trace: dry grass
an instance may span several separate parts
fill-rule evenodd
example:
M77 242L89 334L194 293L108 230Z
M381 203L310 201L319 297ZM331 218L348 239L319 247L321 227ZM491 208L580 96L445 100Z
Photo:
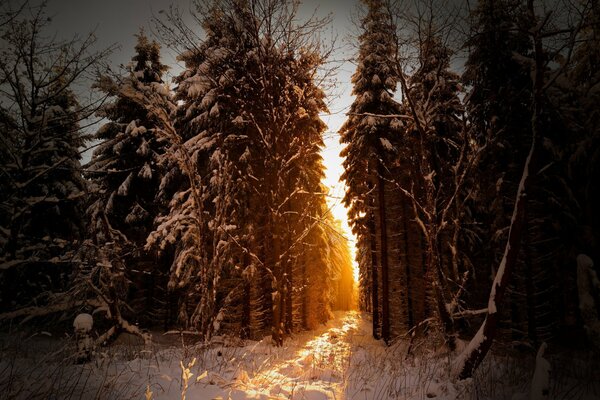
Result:
M412 342L410 355L408 341L400 340L388 347L372 339L366 321L357 318L355 322L347 321L315 332L301 334L289 340L280 348L271 347L269 340L242 343L224 339L210 344L196 343L182 336L162 337L149 349L136 340L122 340L106 348L97 349L92 361L86 364L75 364L75 342L70 338L49 338L39 334L34 336L0 335L0 397L4 399L153 399L166 395L191 399L201 389L209 386L227 391L252 391L279 398L290 397L302 392L304 385L327 381L331 387L331 396L337 399L376 400L390 399L417 400L435 398L475 400L486 399L513 400L516 393L528 393L530 379L533 373L533 356L499 355L489 356L471 380L455 384L450 378L450 357L442 351L435 336ZM589 353L568 354L564 353L547 356L553 367L550 398L559 400L600 398L600 357Z

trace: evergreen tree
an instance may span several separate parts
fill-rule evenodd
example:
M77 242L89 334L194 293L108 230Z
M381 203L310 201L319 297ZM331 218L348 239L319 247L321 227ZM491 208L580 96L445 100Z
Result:
M524 17L518 31L529 37L532 43L532 54L512 53L513 57L530 69L531 87L528 127L531 131L531 143L529 153L525 160L522 175L519 184L503 257L498 267L490 293L486 318L464 353L456 361L455 370L460 378L470 377L490 348L500 326L502 315L500 305L505 294L511 291L522 296L510 298L510 328L514 329L512 338L524 338L535 345L543 340L555 339L562 319L573 312L569 292L574 291L574 259L565 247L569 240L566 235L574 208L565 177L565 152L568 141L567 127L572 108L568 101L561 101L565 92L563 87L564 72L569 70L569 58L563 58L563 52L570 54L577 40L567 40L561 43L560 32L567 31L573 33L571 39L575 38L588 15L589 7L577 11L582 20L572 25L565 21L551 20L548 14L539 17L536 2L528 1L523 10ZM577 261L580 270L585 270L591 264L586 256L578 256ZM509 286L513 274L513 284ZM560 298L567 300L559 303Z
M579 44L575 50L573 60L559 94L553 97L553 103L558 106L562 105L562 113L565 117L572 136L570 140L573 146L570 156L568 175L575 197L581 206L576 215L579 227L575 236L577 251L587 254L598 264L600 257L597 244L600 239L600 214L595 206L600 198L600 192L596 184L600 171L600 113L598 107L600 100L599 82L600 81L600 5L597 1L592 1L580 37ZM571 107L564 107L567 103Z
M574 49L571 63L565 66L565 73L550 92L548 97L555 115L559 115L566 131L561 143L550 142L555 153L560 155L560 176L552 176L551 183L561 182L562 196L553 211L552 231L557 233L559 240L550 244L560 251L559 256L549 261L553 264L560 260L558 275L560 280L553 284L557 289L551 295L561 299L560 303L554 305L564 317L554 323L562 339L580 341L581 330L579 324L590 325L590 314L586 312L580 299L582 295L580 283L586 281L585 265L579 261L587 258L576 256L582 254L591 258L595 267L599 264L595 261L600 259L597 245L600 235L600 220L596 205L600 199L600 193L596 184L600 171L599 102L598 84L600 80L598 69L600 58L600 26L599 5L597 1L581 3L579 13L584 16L582 28L577 37L577 45ZM592 344L598 339L594 337L593 329L586 329L587 336ZM573 273L574 258L577 260L577 275ZM578 286L578 296L574 295L574 286ZM582 319L572 317L581 313ZM594 310L594 305L590 302L590 308Z
M369 11L362 22L365 31L359 37L360 44L357 69L352 78L353 92L356 98L351 107L348 119L340 130L341 140L346 146L342 153L345 171L342 177L345 181L348 189L343 201L349 209L349 217L355 233L366 236L358 239L360 244L371 248L358 250L372 256L360 258L362 271L368 270L368 282L362 279L360 284L370 286L374 337L382 337L386 342L390 340L389 285L390 258L386 208L386 181L389 181L388 158L400 129L399 119L385 117L399 114L400 107L392 98L397 82L394 65L396 46L393 26L390 17L385 11L383 1L377 0L364 1ZM364 230L359 226L366 226Z
M164 273L153 254L143 249L159 210L155 197L161 180L160 157L165 151L164 139L157 133L158 121L149 108L152 104L141 104L138 98L148 92L154 92L160 95L166 105L172 107L170 96L161 76L168 68L160 62L160 48L156 42L150 42L142 31L137 36L136 53L128 67L127 76L115 78L106 75L100 78L97 87L107 95L116 97L114 101L103 105L98 115L109 120L96 133L95 138L102 141L87 167L87 176L91 184L90 204L88 211L90 219L90 235L95 245L104 249L104 255L113 266L113 273L121 286L120 300L130 303L133 318L156 321L154 297L160 298L161 277Z
M311 35L292 23L298 6L284 1L274 2L273 7L253 8L243 1L213 1L199 8L207 38L202 44L183 53L180 58L186 63L186 69L177 79L176 99L182 103L175 114L174 126L185 141L174 155L175 159L188 153L192 169L189 179L177 188L169 212L160 218L160 225L150 239L164 249L171 247L175 255L171 269L171 288L177 288L189 302L180 304L182 320L209 336L220 329L253 337L271 330L275 342L280 344L285 331L293 329L295 266L307 229L312 229L318 216L315 211L308 214L313 220L303 225L296 223L313 202L323 204L319 182L323 169L319 155L324 125L317 114L325 109L322 92L314 83L315 70L323 62L318 49L310 44ZM286 23L291 36L273 36L272 32L282 28ZM192 197L191 184L199 186L202 198L198 201ZM270 21L262 26L256 21Z
M71 86L81 81L81 75L94 64L92 60L100 55L90 55L86 52L92 42L56 43L43 39L47 23L43 7L33 8L29 21L17 15L2 24L0 33L3 57L0 63L0 83L4 98L0 110L0 123L3 129L0 161L2 173L0 219L1 226L0 275L3 309L9 309L25 305L34 299L38 305L46 304L53 296L53 292L65 291L72 269L72 256L84 234L83 203L85 184L82 177L79 151L87 139L81 132L79 122L86 117L86 105L79 105Z
M238 311L231 303L241 303L241 289L248 286L239 286L238 278L245 276L251 283L256 260L247 251L254 218L248 214L250 203L249 192L255 187L251 179L253 166L249 164L251 153L244 110L250 103L250 80L247 72L257 70L256 60L252 55L256 48L256 43L247 31L250 22L243 13L247 13L240 3L213 2L204 12L202 25L208 37L201 46L183 53L180 57L187 68L176 79L176 99L181 103L174 115L174 125L178 132L186 141L182 150L190 154L194 176L189 178L196 180L202 191L201 204L195 205L189 182L183 180L175 190L169 213L164 216L153 240L162 240L161 248L173 243L175 255L171 269L170 287L191 298L179 304L179 313L183 324L192 324L205 333L215 317L232 331L247 331L248 327L234 326L243 319L235 317ZM176 181L178 166L174 164L174 170L166 175L163 185L168 194L169 181ZM183 217L194 213L198 223L189 223L190 219ZM223 306L224 312L220 315L218 302ZM206 212L197 216L199 207Z
M479 234L484 245L471 256L477 265L492 261L492 266L500 263L502 245L507 239L510 211L514 206L514 199L521 173L531 141L534 97L531 75L533 56L532 17L521 1L495 2L481 1L475 11L475 32L468 44L471 50L463 79L472 86L467 105L472 127L482 142L487 141L487 147L482 157L472 209L473 216L479 223ZM547 165L536 177L528 193L525 215L527 227L522 239L522 248L507 298L508 307L501 310L502 320L501 327L505 341L528 340L535 346L556 336L562 323L560 313L569 313L569 289L565 290L560 279L573 275L573 269L562 265L562 260L566 255L565 243L570 241L566 227L572 225L571 210L574 205L568 192L564 154L569 135L566 131L564 113L559 101L552 102L554 88L543 92L543 109L539 116L543 132L544 145L539 152L536 168ZM561 56L548 49L543 49L543 56L560 62ZM547 76L556 73L549 68L540 79L552 80ZM478 288L487 286L474 281L474 294ZM560 297L567 299L563 302L557 301Z
M471 257L476 266L490 264L490 268L499 263L507 232L507 228L522 168L531 140L530 120L530 107L532 92L529 68L519 63L512 54L530 55L531 49L530 39L520 29L523 23L523 14L520 1L501 1L481 0L472 14L472 32L466 46L470 50L462 80L471 87L466 103L471 129L480 146L487 142L478 170L474 176L476 200L470 203L472 217L476 222L474 228L481 239L482 246L475 246ZM487 301L485 286L473 280L473 302L479 295L482 301ZM510 313L504 311L503 318L510 325ZM509 293L506 302L511 302Z
M400 147L400 162L405 163L405 167L397 171L399 180L411 195L404 200L416 204L415 218L420 222L423 238L425 261L425 284L421 283L410 289L413 294L411 304L424 310L435 310L449 346L453 347L454 326L447 304L452 304L463 283L463 272L458 260L457 240L460 230L459 221L462 213L461 206L464 189L461 182L461 175L472 155L465 140L463 125L464 111L459 96L460 91L459 76L450 70L450 50L441 41L440 34L434 31L434 21L430 21L427 28L421 34L418 61L419 67L409 79L406 109L413 109L417 117L407 119L407 138ZM406 271L407 279L419 280L419 270L413 267ZM415 322L421 322L428 314L422 315Z

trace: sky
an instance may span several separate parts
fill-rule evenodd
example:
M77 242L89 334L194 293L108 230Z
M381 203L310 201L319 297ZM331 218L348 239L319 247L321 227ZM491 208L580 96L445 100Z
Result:
M325 33L327 38L331 37L335 38L335 50L327 67L336 66L336 82L333 88L328 90L328 107L331 114L323 114L322 119L329 126L325 135L325 147L322 154L326 171L324 182L330 191L328 202L336 219L341 221L345 236L349 239L354 254L355 240L348 227L346 211L341 202L345 190L344 185L339 179L343 171L342 160L338 155L342 149L337 132L346 118L346 113L352 101L350 79L355 67L349 60L353 57L354 49L349 43L349 39L357 30L352 21L351 15L356 14L358 0L305 0L300 9L300 17L309 17L316 9L316 15L320 17L331 16L332 24ZM76 34L83 36L92 31L96 34L98 50L117 43L120 47L111 54L109 62L115 66L128 64L132 56L135 43L135 35L142 26L151 35L153 31L152 17L173 4L184 10L189 8L190 0L157 1L147 0L49 0L48 12L52 18L52 27L58 30L59 36L69 38ZM163 63L171 66L170 76L177 75L183 66L177 64L175 60L176 54L168 49L162 48ZM84 158L91 156L87 154Z

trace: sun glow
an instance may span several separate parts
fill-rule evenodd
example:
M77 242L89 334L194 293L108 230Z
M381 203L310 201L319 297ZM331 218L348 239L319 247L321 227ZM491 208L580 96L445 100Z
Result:
M251 378L244 374L243 379L238 379L238 384L247 396L263 398L264 394L276 399L283 398L313 398L311 395L322 394L314 398L322 398L324 394L329 398L342 398L346 387L348 378L347 374L352 354L351 344L353 336L357 331L360 318L359 313L355 311L348 311L343 317L341 326L329 328L319 335L308 341L290 359L256 372Z
M325 147L321 153L323 158L323 163L326 168L325 175L323 182L329 190L327 202L335 219L341 221L342 234L347 238L351 254L353 266L353 276L356 287L359 276L358 266L356 262L356 239L349 226L347 210L343 205L342 200L345 193L345 184L340 179L343 172L342 159L339 154L344 147L339 142L339 135L337 132L340 128L346 116L342 113L334 113L321 116L329 128L324 137Z

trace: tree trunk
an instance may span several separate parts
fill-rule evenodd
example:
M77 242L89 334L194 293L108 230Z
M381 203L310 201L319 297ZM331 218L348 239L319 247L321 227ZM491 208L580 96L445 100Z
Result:
M308 279L306 271L306 256L302 255L301 267L301 271L302 277L301 276L302 286L302 298L301 311L302 329L308 329L308 314L307 316L308 308Z
M385 198L385 190L384 169L380 161L377 168L378 178L378 201L379 205L378 210L379 217L380 251L381 268L382 290L382 302L381 306L382 312L382 319L381 323L382 337L386 344L389 344L390 338L389 292L388 250L387 229L387 222Z
M536 310L535 287L532 255L530 250L531 248L531 243L528 232L524 232L523 249L524 247L525 281L525 291L527 315L527 326L528 338L536 349L539 346L537 334L537 323L536 319L537 314ZM528 221L528 214L526 205L525 204L524 216L524 220Z
M293 292L293 278L292 263L290 259L288 259L287 267L287 271L285 281L286 288L285 289L286 296L285 301L285 312L286 316L285 325L285 332L288 334L292 333L293 329L293 300L292 296Z
M272 308L272 338L275 345L280 346L283 344L283 333L282 326L283 322L282 318L284 293L284 284L283 279L284 279L280 257L281 251L279 221L275 220L275 216L271 216L272 245L271 264L275 282L274 292L272 296L273 301Z
M407 303L406 301L407 311L406 313L407 317L407 326L408 330L412 329L416 325L414 315L413 296L413 292L411 276L411 268L409 262L409 248L410 246L409 241L410 237L409 214L407 210L407 203L408 199L402 197L402 219L404 235L403 239L404 249L404 266L406 289L405 287Z
M371 292L372 300L372 316L373 336L376 340L381 338L380 332L379 309L378 277L378 271L376 239L375 218L373 208L369 212L368 222L369 228L369 234L371 258L371 278L372 294Z
M431 245L429 251L430 264L429 267L436 273L432 283L432 287L438 315L443 331L444 338L448 347L452 351L454 351L456 346L455 341L454 322L446 305L443 288L444 279L437 240L440 234L438 233L431 233L430 243Z
M251 277L244 276L244 289L242 303L242 313L241 328L240 337L243 339L248 339L252 337L251 326L251 290L252 290L250 281ZM249 263L248 256L247 252L244 252L242 258L242 264L243 268L247 268Z

